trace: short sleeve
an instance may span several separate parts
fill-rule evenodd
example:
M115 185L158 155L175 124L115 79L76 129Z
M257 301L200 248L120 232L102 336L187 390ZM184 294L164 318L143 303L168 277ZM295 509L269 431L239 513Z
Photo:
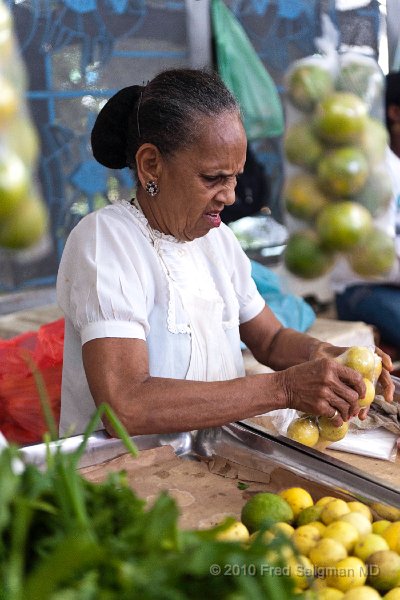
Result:
M116 337L145 339L149 330L146 308L146 273L140 255L140 237L145 241L143 236L129 219L124 221L117 212L113 212L112 207L107 207L85 217L72 231L67 241L60 264L57 280L57 297L59 305L80 335L82 344L92 339L107 337Z

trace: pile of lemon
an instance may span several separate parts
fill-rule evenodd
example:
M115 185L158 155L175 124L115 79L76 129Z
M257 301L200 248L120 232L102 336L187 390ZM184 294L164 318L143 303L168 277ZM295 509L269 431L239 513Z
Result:
M38 186L36 173L39 150L38 138L25 101L26 83L25 69L19 54L12 23L11 13L4 3L0 0L0 173L0 248L23 249L31 246L40 240L46 231L48 218L47 210L42 200Z
M292 420L287 429L287 437L309 447L314 447L320 442L328 443L338 441L344 438L349 428L349 422L345 421L339 426L335 426L331 419L323 416L317 417L310 415L303 415ZM361 409L368 408L375 398L375 387L382 370L382 362L381 358L372 348L365 346L352 346L335 359L340 363L359 372L362 376L365 384L366 390L364 397L359 399L359 404Z
M219 534L219 539L250 543L259 535L268 543L277 537L284 538L286 543L279 558L275 551L267 551L266 562L272 564L283 559L296 586L295 593L306 600L373 600L381 598L400 600L400 510L375 503L370 507L359 501L348 501L332 496L324 496L315 501L307 490L300 487L290 487L278 493L260 492L251 497L242 508L241 519Z

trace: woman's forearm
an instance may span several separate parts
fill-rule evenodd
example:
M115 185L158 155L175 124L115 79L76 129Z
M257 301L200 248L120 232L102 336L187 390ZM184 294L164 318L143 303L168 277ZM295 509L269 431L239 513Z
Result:
M315 357L318 350L323 346L330 345L308 335L288 328L283 328L278 331L270 344L264 348L263 347L259 353L255 353L255 358L260 362L268 366L277 371L296 365L303 363Z

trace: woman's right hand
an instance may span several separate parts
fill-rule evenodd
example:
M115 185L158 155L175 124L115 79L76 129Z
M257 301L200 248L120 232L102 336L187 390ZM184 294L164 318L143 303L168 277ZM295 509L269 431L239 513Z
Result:
M364 396L366 392L365 384L361 375L354 370L345 366L333 359L322 357L288 368L280 373L286 397L286 406L308 414L332 418L332 423L338 426L360 412L359 398ZM338 412L334 419L335 411Z

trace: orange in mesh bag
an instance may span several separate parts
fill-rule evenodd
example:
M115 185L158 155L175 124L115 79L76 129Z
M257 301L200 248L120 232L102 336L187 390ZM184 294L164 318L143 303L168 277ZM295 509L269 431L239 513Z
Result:
M48 429L42 406L40 395L45 396L57 427L59 423L64 335L64 319L58 320L41 326L37 332L27 332L9 340L0 340L0 430L9 442L20 444L40 442L43 435ZM44 393L40 388L41 380L44 385Z

